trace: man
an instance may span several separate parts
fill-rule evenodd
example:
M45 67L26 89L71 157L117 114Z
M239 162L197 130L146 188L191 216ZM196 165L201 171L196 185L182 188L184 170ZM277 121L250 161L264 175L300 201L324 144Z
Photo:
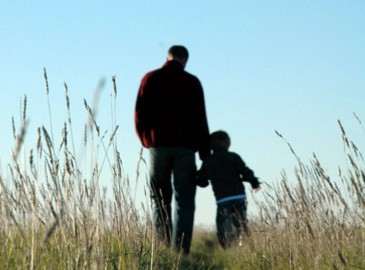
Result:
M175 45L169 49L166 62L162 68L147 73L142 80L137 98L135 110L135 124L137 133L144 147L149 148L150 156L150 182L153 216L155 228L158 238L178 250L182 249L184 253L188 254L190 250L194 219L196 184L196 173L195 154L197 150L202 161L209 155L209 131L207 121L203 91L201 84L198 78L184 70L189 56L186 47ZM174 194L175 206L174 219L172 224L171 205ZM170 180L173 174L173 181Z

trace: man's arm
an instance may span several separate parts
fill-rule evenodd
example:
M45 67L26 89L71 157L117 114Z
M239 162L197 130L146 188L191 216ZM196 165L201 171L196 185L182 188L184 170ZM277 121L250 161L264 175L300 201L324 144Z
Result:
M142 80L138 93L135 108L135 116L134 118L135 122L135 126L137 134L141 142L144 147L148 148L152 145L151 130L152 125L151 122L151 112L152 114L151 107L152 99L149 78L147 73Z
M210 154L209 131L206 111L204 95L202 86L199 80L197 78L196 87L196 102L195 106L196 112L196 131L197 131L199 150L198 148L200 160L203 160L209 156Z

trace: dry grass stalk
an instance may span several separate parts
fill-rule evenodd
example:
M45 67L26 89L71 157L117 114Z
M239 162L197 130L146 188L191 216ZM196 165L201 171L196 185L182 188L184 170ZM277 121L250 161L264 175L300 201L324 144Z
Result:
M69 120L63 124L60 144L56 142L44 126L37 129L35 151L30 149L28 158L20 154L26 133L21 126L17 137L13 120L13 133L16 139L13 162L9 167L10 181L6 181L0 174L0 243L4 248L0 255L1 268L43 269L52 266L59 269L245 269L360 269L365 267L363 256L365 250L364 205L365 176L360 150L348 137L339 121L350 168L339 170L339 180L327 174L316 156L306 165L299 159L291 145L286 142L298 163L294 171L294 179L290 179L284 170L278 184L264 185L262 199L254 199L260 213L256 219L252 219L249 225L253 234L241 249L234 249L223 252L219 247L213 232L194 238L191 257L186 258L172 252L157 241L153 232L148 193L145 186L146 204L142 204L142 211L136 207L136 190L132 191L130 180L124 171L121 155L118 149L117 138L118 126L115 122L116 110L113 104L111 135L107 132L101 135L101 128L96 124L95 107L91 108L84 102L90 119L84 133L85 167L79 168L74 148L68 145L73 138L68 90L65 83L66 106ZM140 182L141 170L148 169L141 151L137 166L137 178L135 182ZM108 195L105 188L100 187L100 179L106 175L112 184L112 194ZM115 77L113 77L114 104L117 95ZM47 74L44 69L47 96L49 92ZM27 123L26 114L22 112L23 127ZM54 145L60 145L60 149L55 152ZM88 128L88 124L99 128Z

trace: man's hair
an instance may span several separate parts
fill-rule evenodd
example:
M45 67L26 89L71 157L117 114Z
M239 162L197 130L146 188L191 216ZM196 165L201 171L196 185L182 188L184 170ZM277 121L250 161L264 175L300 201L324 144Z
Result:
M228 149L230 145L230 139L229 135L225 131L219 130L210 134L210 141L211 149L215 150L218 149Z
M169 49L168 54L172 55L174 57L179 59L184 60L188 59L189 55L188 51L184 46L178 45L174 45Z

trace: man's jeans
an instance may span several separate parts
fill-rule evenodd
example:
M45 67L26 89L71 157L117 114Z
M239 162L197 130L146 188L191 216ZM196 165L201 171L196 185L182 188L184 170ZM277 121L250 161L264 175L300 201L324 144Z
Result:
M195 205L196 182L195 181L196 168L195 159L195 152L189 149L178 147L155 147L150 149L150 182L153 216L155 229L159 239L179 250L182 249L188 255L190 248L193 228ZM174 219L172 224L171 206L173 193L174 194L175 206ZM173 181L170 180L173 174Z

